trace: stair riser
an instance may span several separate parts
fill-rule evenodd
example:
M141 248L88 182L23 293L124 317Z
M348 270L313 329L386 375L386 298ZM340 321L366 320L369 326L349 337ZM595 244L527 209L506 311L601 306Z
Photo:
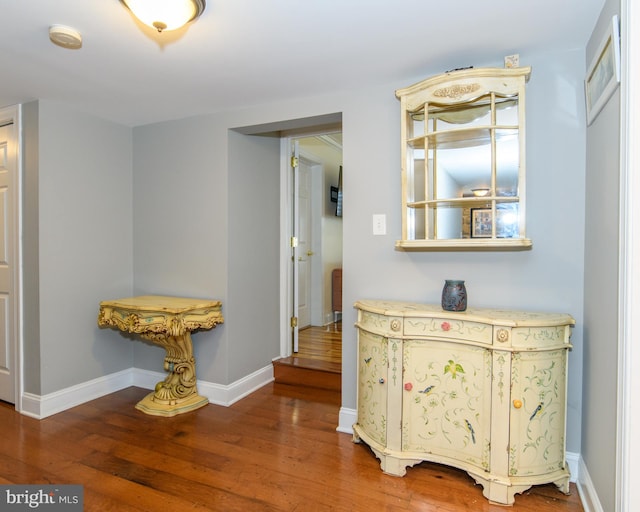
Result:
M321 389L341 391L341 374L319 370L298 367L274 362L274 374L275 382L285 384L303 386Z

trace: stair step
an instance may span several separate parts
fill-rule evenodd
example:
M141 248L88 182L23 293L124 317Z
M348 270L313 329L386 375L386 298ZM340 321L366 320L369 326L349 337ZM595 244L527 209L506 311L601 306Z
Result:
M305 359L297 357L288 357L273 361L274 375L275 382L284 384L295 385L338 391L341 391L341 369L339 364L309 359Z

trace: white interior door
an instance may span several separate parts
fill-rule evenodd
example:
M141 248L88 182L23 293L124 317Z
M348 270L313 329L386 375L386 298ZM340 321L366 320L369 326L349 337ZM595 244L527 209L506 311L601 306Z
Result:
M291 315L292 349L294 353L298 352L299 342L298 314L299 302L299 276L298 278L299 256L298 240L299 234L299 195L298 191L299 185L299 146L297 140L291 140L291 175L292 189L291 234L291 260L292 306Z
M14 262L10 261L13 253L14 227L13 216L15 211L12 199L14 183L17 177L17 142L13 123L0 126L0 400L15 403L15 371L14 367L15 341L13 335L11 309L12 293L12 275Z
M311 309L311 260L313 253L311 245L311 169L304 159L300 159L298 169L298 185L297 189L298 199L298 307L297 311L298 321L298 328L303 328L310 325Z
M310 323L310 297L311 291L309 258L312 254L310 248L311 214L311 174L309 165L303 162L299 156L299 145L297 140L292 140L292 148L291 167L293 180L292 240L296 241L292 245L292 290L293 304L292 310L296 320L291 322L293 353L298 352L298 337L300 327L307 327Z
M282 215L281 219L283 248L281 266L283 278L281 292L281 302L284 314L281 319L281 353L283 357L291 355L291 350L298 353L298 342L299 326L314 325L323 325L332 318L330 301L331 295L330 282L325 269L341 268L342 264L342 233L341 220L334 216L335 209L329 202L328 190L324 192L325 184L338 184L338 169L342 162L341 137L337 136L334 144L327 143L324 135L312 135L308 129L298 133L289 133L287 137L282 139ZM324 258L327 253L331 255L331 260L327 262ZM331 172L326 170L335 168L335 177ZM325 245L325 233L328 249Z

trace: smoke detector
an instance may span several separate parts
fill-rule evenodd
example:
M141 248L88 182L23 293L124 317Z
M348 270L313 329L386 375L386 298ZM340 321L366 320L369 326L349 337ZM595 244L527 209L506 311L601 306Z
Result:
M49 29L49 39L55 44L64 48L71 49L79 49L82 45L82 36L78 31L70 27L61 25L52 25Z

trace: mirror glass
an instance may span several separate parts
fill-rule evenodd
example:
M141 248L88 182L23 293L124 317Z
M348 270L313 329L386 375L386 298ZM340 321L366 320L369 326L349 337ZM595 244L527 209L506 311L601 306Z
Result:
M519 237L518 206L519 149L518 142L518 97L496 97L492 107L491 97L487 95L469 103L458 106L429 104L426 124L415 115L414 137L420 135L420 124L426 136L424 147L413 149L413 201L426 203L424 208L417 208L414 214L415 238L428 238L427 227L431 237L437 239L454 239L492 236L492 199L495 198L496 236L500 238Z

